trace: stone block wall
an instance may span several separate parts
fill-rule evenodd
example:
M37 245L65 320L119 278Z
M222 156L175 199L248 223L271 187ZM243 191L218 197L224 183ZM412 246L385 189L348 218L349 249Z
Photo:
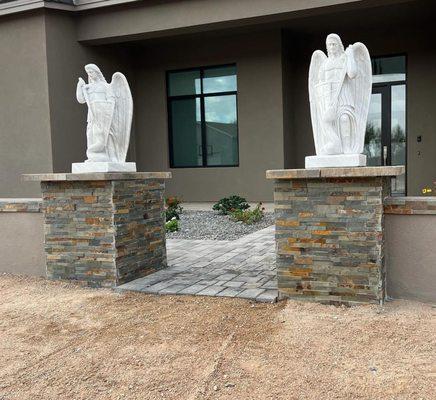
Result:
M385 202L384 212L387 214L408 215L436 215L436 196L420 197L391 197L386 199Z
M114 181L112 186L113 196L115 238L116 256L116 262L118 277L117 283L121 284L146 275L166 266L166 255L164 217L164 180L134 181Z
M48 278L74 280L90 286L101 287L112 287L146 275L166 266L165 235L163 208L164 179L141 179L121 180L41 181L43 199L46 261Z
M383 200L388 194L390 181L388 177L376 176L372 177L352 177L289 179L275 179L274 200L275 204L278 283L280 296L303 300L309 300L332 304L378 303L384 299L385 282L383 230Z

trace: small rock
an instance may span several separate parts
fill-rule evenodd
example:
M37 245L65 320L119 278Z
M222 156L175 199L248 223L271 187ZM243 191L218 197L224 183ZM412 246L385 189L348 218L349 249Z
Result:
M234 385L236 384L232 383L229 382L225 384L226 389L227 388L231 388L236 386Z
M218 391L218 387L216 384L213 388L214 391Z

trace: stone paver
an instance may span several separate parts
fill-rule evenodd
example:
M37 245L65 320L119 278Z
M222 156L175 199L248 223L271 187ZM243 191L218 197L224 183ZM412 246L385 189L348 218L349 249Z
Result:
M137 291L155 294L184 294L242 298L265 302L274 302L277 298L277 284L275 258L275 249L274 226L271 226L233 241L167 239L167 250L168 268L117 287L117 291Z

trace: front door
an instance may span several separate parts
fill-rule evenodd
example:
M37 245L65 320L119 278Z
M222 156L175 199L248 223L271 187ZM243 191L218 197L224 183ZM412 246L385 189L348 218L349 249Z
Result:
M393 165L406 165L406 84L393 82L392 83L374 84L371 99L366 131L364 152L367 156L367 166ZM392 195L406 195L406 184L405 175L392 179Z

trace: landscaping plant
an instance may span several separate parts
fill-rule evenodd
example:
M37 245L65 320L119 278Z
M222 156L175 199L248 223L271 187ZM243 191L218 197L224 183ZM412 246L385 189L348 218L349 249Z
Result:
M183 209L180 204L181 204L181 199L175 196L172 196L165 199L165 203L166 209L165 208L166 222L170 221L174 218L177 220L181 219L180 218L180 214L182 213Z
M179 221L175 218L177 217L173 217L172 219L166 222L165 227L167 232L175 232L179 230Z
M229 197L223 198L213 205L213 210L218 211L220 214L225 215L230 214L235 211L241 211L245 210L249 208L249 204L247 203L246 199L237 195L233 195Z
M235 210L231 212L231 218L236 221L241 221L246 224L253 224L260 221L264 216L264 211L265 209L262 205L262 203L260 203L252 210L249 209L245 210Z

